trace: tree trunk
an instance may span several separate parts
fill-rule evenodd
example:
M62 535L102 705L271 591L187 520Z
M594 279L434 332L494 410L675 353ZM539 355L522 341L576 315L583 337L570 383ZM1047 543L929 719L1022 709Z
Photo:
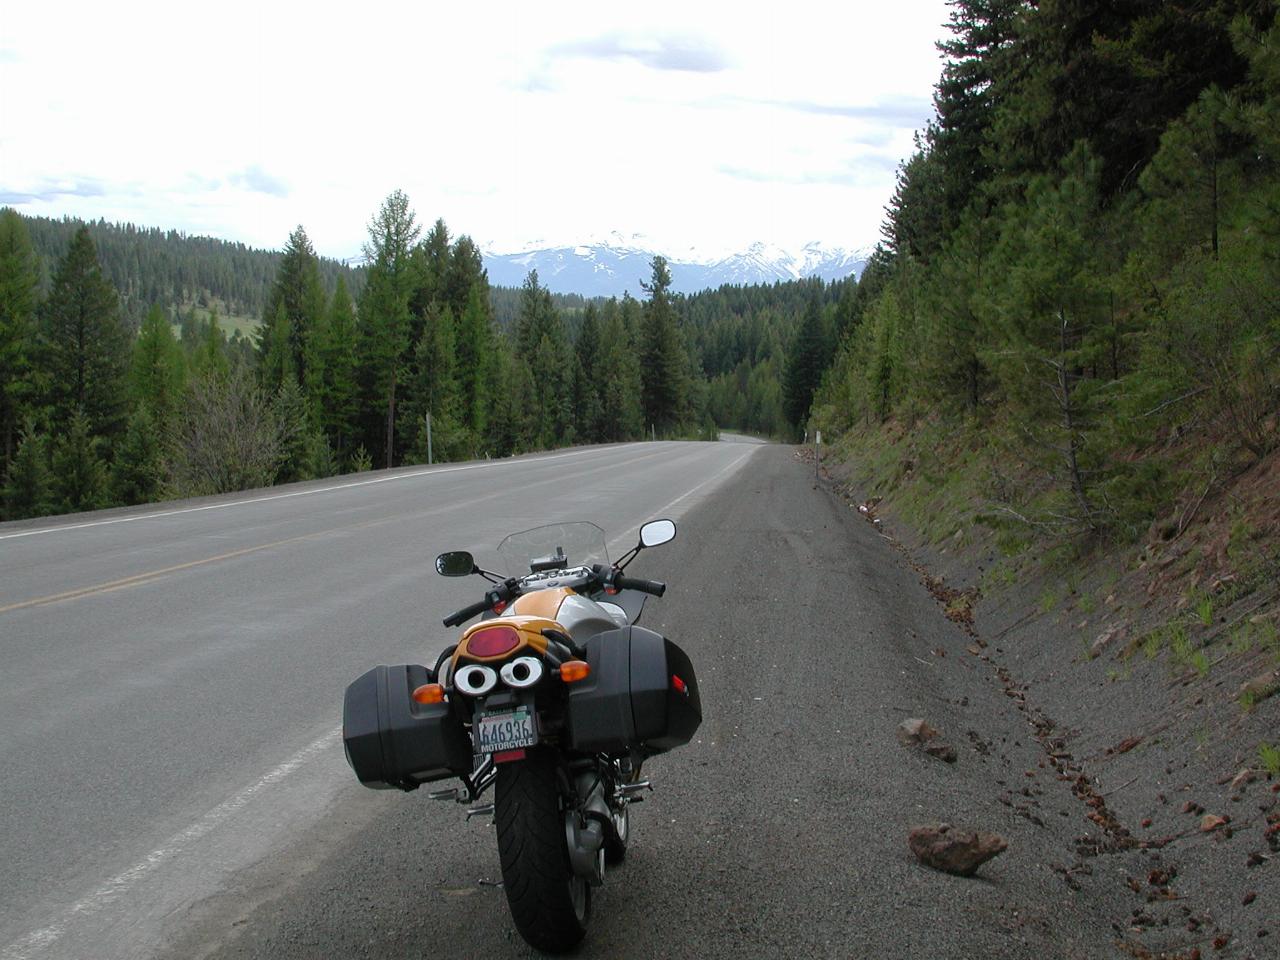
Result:
M1093 509L1086 492L1082 474L1078 460L1078 440L1075 427L1072 403L1073 388L1072 379L1073 375L1068 369L1066 359L1068 344L1068 323L1065 312L1060 306L1059 310L1060 330L1060 354L1056 369L1058 379L1060 408L1067 437L1067 447L1065 455L1072 490L1090 528L1094 529Z
M396 397L396 372L393 368L389 389L385 440L386 448L385 466L388 470L393 466L394 448L394 428Z
M1215 118L1212 125L1213 141L1211 149L1212 153L1210 167L1211 176L1212 232L1211 238L1213 258L1217 261L1219 254L1219 190L1217 136L1217 123Z

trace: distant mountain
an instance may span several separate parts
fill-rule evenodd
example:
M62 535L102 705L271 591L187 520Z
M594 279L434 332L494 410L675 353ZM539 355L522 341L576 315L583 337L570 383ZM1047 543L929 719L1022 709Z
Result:
M523 283L530 270L537 270L540 283L554 293L574 293L589 297L620 297L626 291L639 298L642 293L640 281L650 278L650 262L657 251L644 247L640 238L624 238L615 234L601 241L577 246L553 246L512 254L483 253L483 259L491 285L517 287ZM694 250L683 256L667 255L674 292L692 293L725 285L765 284L814 277L829 281L860 275L870 254L865 251L848 251L813 242L794 252L757 242L741 252L717 258L701 257Z

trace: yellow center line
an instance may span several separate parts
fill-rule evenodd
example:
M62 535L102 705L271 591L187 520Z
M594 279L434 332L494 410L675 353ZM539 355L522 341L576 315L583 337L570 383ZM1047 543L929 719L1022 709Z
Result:
M138 574L117 580L14 603L0 607L0 613L50 604L142 584L169 574L303 540L315 538L316 534L309 534L250 547Z
M86 597L144 584L174 573L298 542L326 537L337 533L363 529L387 523L402 523L409 520L451 512L510 495L503 490L447 506L433 508L407 515L396 514L244 548L200 559L137 574L117 580L0 606L0 614ZM628 465L666 454L661 452L644 454L628 461ZM525 489L564 482L559 477L537 482ZM690 490L672 503L676 503L694 490ZM598 471L593 469L583 472L584 476ZM730 465L735 467L744 457ZM709 480L692 489L697 490Z

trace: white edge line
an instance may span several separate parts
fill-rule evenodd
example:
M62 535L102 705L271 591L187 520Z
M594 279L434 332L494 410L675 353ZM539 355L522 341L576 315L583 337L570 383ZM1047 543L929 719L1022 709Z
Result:
M93 915L119 898L127 889L181 852L185 847L207 835L242 808L261 790L284 779L297 769L328 748L341 736L340 726L331 730L248 786L215 807L194 823L167 840L130 868L107 881L91 893L65 910L60 919L9 944L0 953L0 960L29 960L33 953L51 945L63 936L70 922L79 915Z
M703 487L716 481L726 473L735 470L742 463L753 455L760 447L756 445L750 445L748 452L719 471L663 506L656 511L656 518L693 494ZM626 540L629 534L638 532L643 522L615 537L614 543Z

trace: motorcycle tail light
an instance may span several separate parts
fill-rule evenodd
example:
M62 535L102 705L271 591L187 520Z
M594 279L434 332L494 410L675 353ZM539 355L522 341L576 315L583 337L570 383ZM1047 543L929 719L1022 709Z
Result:
M466 650L469 655L476 657L490 657L503 655L515 649L520 643L519 633L512 627L502 626L477 630L468 637Z
M590 667L587 662L579 660L570 660L562 664L559 669L560 679L566 683L577 682L586 678L590 675Z
M431 704L444 702L445 698L445 691L443 686L437 683L432 683L419 686L412 693L412 699L419 704Z

